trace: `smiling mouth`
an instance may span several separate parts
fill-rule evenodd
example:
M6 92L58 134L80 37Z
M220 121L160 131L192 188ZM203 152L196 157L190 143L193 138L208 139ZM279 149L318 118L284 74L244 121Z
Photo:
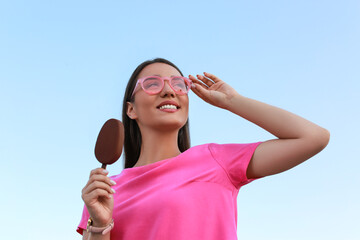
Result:
M162 106L160 107L156 107L159 109L177 109L181 108L174 105L168 104Z

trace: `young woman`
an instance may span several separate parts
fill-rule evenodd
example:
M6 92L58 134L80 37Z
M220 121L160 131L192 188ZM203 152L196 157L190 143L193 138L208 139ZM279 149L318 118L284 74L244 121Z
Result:
M76 231L83 234L83 239L152 239L187 239L204 239L209 240L228 239L237 239L237 195L240 188L253 180L285 171L303 162L318 153L329 143L329 131L292 113L246 97L241 95L225 82L210 73L185 78L179 69L172 63L164 59L158 58L140 64L131 76L126 89L123 105L123 121L125 129L125 169L119 174L109 178L106 171L100 168L91 171L89 180L83 189L82 195L85 205L81 221ZM199 97L208 103L227 110L254 123L276 136L277 139L262 142L243 144L217 144L213 143L190 147L188 115L189 100L187 94L190 89Z

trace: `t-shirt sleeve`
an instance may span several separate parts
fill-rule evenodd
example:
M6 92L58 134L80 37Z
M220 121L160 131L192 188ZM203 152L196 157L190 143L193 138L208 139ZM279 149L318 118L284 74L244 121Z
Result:
M82 216L79 224L76 230L79 234L83 234L83 230L86 230L87 225L87 221L88 221L90 215L89 214L85 205L84 206Z
M263 142L255 142L257 143L239 144L214 144L216 143L209 144L209 149L213 157L223 169L224 169L233 185L238 189L242 186L247 184L258 178L248 179L246 173L249 164L254 152L258 145Z

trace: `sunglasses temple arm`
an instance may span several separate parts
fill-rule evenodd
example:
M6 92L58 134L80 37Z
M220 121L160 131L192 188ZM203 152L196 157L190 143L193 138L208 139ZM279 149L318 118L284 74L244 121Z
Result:
M131 98L132 98L135 92L137 85L138 87L139 81L137 81L137 82L132 93Z
M195 87L195 85L191 79L188 79L189 82L191 87Z

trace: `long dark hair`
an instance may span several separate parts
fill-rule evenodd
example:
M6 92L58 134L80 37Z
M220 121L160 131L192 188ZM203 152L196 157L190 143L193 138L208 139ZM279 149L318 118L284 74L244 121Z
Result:
M122 121L124 125L125 132L124 147L124 168L130 168L134 166L138 160L140 153L142 141L141 134L140 130L136 121L128 117L127 112L127 102L133 102L134 98L131 99L131 95L135 87L137 78L140 72L147 66L153 63L164 63L169 65L175 68L183 76L182 72L180 70L176 65L169 61L165 59L161 58L154 58L156 59L146 61L142 63L135 69L130 78L127 85L124 96L123 102L122 117ZM190 148L189 122L188 118L186 124L179 130L178 137L178 146L180 151L183 152Z

